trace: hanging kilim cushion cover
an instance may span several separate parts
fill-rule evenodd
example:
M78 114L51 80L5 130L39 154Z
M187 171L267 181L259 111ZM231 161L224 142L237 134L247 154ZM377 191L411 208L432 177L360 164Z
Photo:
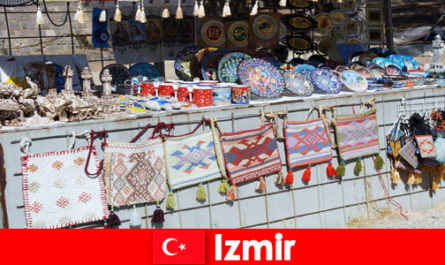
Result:
M219 143L215 144L212 136L212 132L204 132L182 137L173 137L165 139L165 146L167 169L168 182L171 189L175 189L192 185L202 182L209 181L221 177L221 172L217 163L216 150L220 149Z
M314 120L298 122L296 121L286 121L285 126L286 150L289 167L293 168L296 167L315 164L330 161L333 157L331 144L328 137L327 131L323 122L322 119L314 119Z
M161 138L139 143L108 143L104 151L104 176L106 184L107 200L110 205L118 206L154 202L162 200L165 196L167 189L163 147Z
M436 153L434 142L432 135L416 135L415 138L420 151L420 156L423 158L436 158L437 154Z
M419 164L419 162L418 158L416 154L416 149L415 144L411 141L410 141L406 143L400 151L399 153L402 158L409 164L414 168L417 168Z
M434 143L437 155L436 160L437 161L443 164L444 162L445 164L445 138L441 137L437 137Z
M281 170L281 161L276 139L273 130L273 123L268 123L257 129L231 133L221 133L221 144L223 149L227 172L232 183L236 184L270 174L276 173Z
M336 125L336 132L338 147L341 159L346 160L361 157L368 155L377 154L379 151L378 132L378 128L375 110L373 110L366 113L356 115L340 116L335 119Z
M30 154L22 157L22 165L23 181L22 183L26 223L27 228L57 228L89 222L101 220L108 218L108 212L105 197L104 185L101 177L90 177L85 174L85 165L89 150L89 146L85 146L76 149L57 152L52 152L36 154ZM96 150L93 148L90 166L88 167L90 173L97 170L97 159Z

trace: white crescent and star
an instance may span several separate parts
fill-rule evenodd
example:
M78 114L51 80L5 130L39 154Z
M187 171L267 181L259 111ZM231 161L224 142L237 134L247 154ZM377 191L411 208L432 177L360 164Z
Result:
M173 253L168 250L168 245L171 241L175 241L178 242L178 240L174 238L168 238L163 242L162 247L162 249L165 254L169 256L174 256L178 254L178 252L175 252ZM186 249L186 245L182 243L177 247L182 251Z

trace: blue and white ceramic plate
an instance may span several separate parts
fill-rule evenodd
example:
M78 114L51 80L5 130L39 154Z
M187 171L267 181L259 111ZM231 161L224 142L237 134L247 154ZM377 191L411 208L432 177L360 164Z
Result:
M294 67L294 71L303 75L304 75L310 79L313 71L316 69L314 66L307 64L301 64Z
M158 69L154 66L150 64L146 63L138 63L131 66L129 70L132 77L136 77L140 75L143 76L147 77L149 80L154 79L160 77L160 73Z
M393 64L388 64L390 65L386 65L385 70L385 72L386 74L391 76L400 75L402 74L402 69L397 66Z
M181 50L180 51L176 56L174 66L176 75L177 75L179 79L184 80L191 80L192 78L190 72L190 61L194 58L194 54L203 48L204 47L198 46L192 46L190 47L186 47Z
M341 81L337 75L335 74L330 70L322 68L317 68L312 72L311 77L312 82L315 88L326 93L333 94L339 94L342 89L342 85Z
M236 83L239 81L238 74L238 67L241 62L246 59L252 58L248 55L244 53L238 52L232 52L234 53L229 53L223 56L219 62L217 72L219 81L221 82L228 83Z
M417 70L418 68L418 62L411 56L406 56L406 55L401 57L404 59L405 65L407 68L407 70Z
M346 70L341 73L341 81L344 87L349 90L355 92L364 92L366 91L368 87L368 83L365 77L364 77L358 73L352 70Z
M229 54L230 50L222 48L211 52L206 56L204 58L201 64L201 70L204 80L217 80L217 71L219 62L224 55Z
M293 93L299 96L311 96L313 92L314 88L312 83L310 79L307 77L301 74L297 73L293 71L286 71L283 75L286 84L286 88Z

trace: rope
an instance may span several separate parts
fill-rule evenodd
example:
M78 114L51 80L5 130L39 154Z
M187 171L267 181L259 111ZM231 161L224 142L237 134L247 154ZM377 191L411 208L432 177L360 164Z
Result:
M45 12L51 24L55 26L56 27L60 27L64 25L68 20L68 16L70 15L69 2L67 2L67 7L64 20L63 21L61 24L56 24L52 19L49 14L48 9L46 5L46 0L43 0L43 5L45 8ZM39 1L37 0L37 6Z
M150 128L151 124L149 123L134 137L131 141L130 139L130 143L134 143L135 142Z
M102 145L101 143L102 148L107 145L106 139L107 135L107 131L105 130L104 130L100 132L96 132L93 130L91 130L90 135L91 140L90 143L88 155L87 160L85 166L85 172L88 176L97 177L98 177L102 170L104 161L103 159L100 161L99 166L96 172L92 173L89 172L88 169L90 161L92 151L95 139L103 137L104 141L103 139Z
M403 207L390 196L386 186L384 182L384 180L379 169L376 169L378 173L380 181L384 189L387 199L394 205L399 208L399 212L401 216L405 218L408 222L409 219L408 216L406 216L403 212ZM372 158L375 164L375 157L373 156Z
M30 138L27 137L23 138L20 142L20 150L24 155L28 155L29 153L29 148L32 142L32 140Z
M220 152L222 149L219 138L216 126L220 127L217 124L217 119L215 118L210 118L210 124L213 138L215 147L215 152L217 160L217 163L223 178L228 180L228 176L227 176L225 168L225 164L221 153Z
M155 129L152 135L152 139L160 137L181 137L190 135L195 133L201 126L201 125L206 126L210 124L210 119L207 119L203 117L203 118L198 124L191 132L179 135L171 135L171 131L173 130L175 124L173 123L165 124L167 123L158 123L158 125L156 125ZM163 134L162 131L164 129L169 132L167 133L169 134ZM155 136L156 133L159 133L159 135Z

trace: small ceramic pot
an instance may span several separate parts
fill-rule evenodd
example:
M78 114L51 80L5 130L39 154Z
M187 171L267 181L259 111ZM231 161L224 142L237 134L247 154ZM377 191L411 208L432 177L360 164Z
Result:
M173 97L174 95L174 89L172 84L170 83L162 83L164 84L160 84L158 90L158 96L161 97Z
M249 104L250 102L250 88L249 86L241 85L235 85L231 87L231 103L234 104Z
M213 97L214 105L220 106L223 105L230 105L231 103L231 85L229 84L218 84L220 85L216 85L213 89Z
M200 87L195 87L193 90L193 100L192 102L198 107L203 107L212 106L213 104L213 97L212 93L213 89L210 87L204 87L206 88Z

